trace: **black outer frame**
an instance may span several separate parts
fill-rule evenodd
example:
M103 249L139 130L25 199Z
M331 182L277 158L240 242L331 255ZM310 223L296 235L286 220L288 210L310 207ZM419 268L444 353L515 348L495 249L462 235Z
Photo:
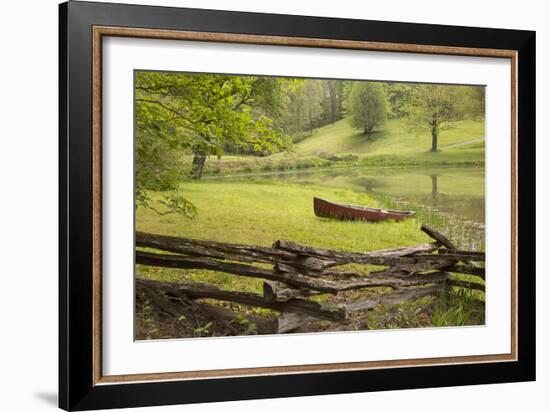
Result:
M66 410L83 410L315 395L525 381L535 380L535 32L527 31L296 16L70 1L59 6L59 286L59 406ZM92 25L269 35L281 36L516 50L518 70L517 86L518 146L518 361L489 363L395 368L344 372L308 373L267 376L123 384L93 385L92 338Z

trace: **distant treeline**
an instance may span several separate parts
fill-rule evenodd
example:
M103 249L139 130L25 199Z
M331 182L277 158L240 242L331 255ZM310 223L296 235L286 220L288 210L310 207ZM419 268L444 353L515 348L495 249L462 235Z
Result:
M379 82L313 79L273 79L265 82L272 85L269 98L257 102L254 112L258 115L265 115L273 120L273 128L283 135L290 136L292 142L296 143L312 135L315 129L335 122L348 115L353 125L368 134L387 119L409 118L412 123L417 122L420 127L424 119L429 122L431 116L435 122L439 116L447 121L468 118L484 117L485 112L485 91L483 87L469 86L432 85L394 82ZM249 154L264 155L270 153L257 153L252 145L236 145L229 141L224 147L224 152L234 154ZM421 108L424 113L418 113ZM424 102L426 107L422 108Z

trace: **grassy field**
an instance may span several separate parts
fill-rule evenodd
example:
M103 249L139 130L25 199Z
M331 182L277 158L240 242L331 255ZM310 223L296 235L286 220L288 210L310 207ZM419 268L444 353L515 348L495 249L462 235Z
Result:
M150 209L138 208L136 214L136 230L183 237L235 243L269 246L276 240L283 239L307 245L350 251L363 251L412 245L432 241L419 229L421 221L414 218L399 222L389 221L377 223L369 223L316 218L312 209L312 196L320 196L341 202L379 206L385 205L364 192L357 192L352 189L313 184L309 181L300 183L273 181L262 179L247 181L219 180L188 181L182 184L182 192L198 207L199 213L193 220L179 215L159 215ZM455 324L459 321L456 315L451 316L446 312L464 306L471 312L461 314L465 323L479 324L483 322L482 304L468 301L469 296L458 299L456 304L443 299L436 300L430 316L420 308L429 298L391 308L381 307L364 316L351 319L357 329L374 329L404 327L442 326ZM183 270L137 265L137 277L168 281L186 280L211 284L223 289L247 291L261 293L263 281L224 273L195 270ZM147 312L147 307L139 307L137 314L138 337L142 339L169 337L179 334L182 323L171 323L168 330L151 320L153 315ZM270 317L274 316L270 310L231 304L230 309L253 316ZM334 299L358 298L374 292L356 291ZM354 270L367 271L373 267L354 266ZM209 333L199 328L194 333ZM381 288L377 293L386 292Z
M348 203L379 205L377 201L367 195L350 190L303 184L288 184L260 180L253 182L202 181L185 183L181 189L198 208L199 214L192 220L179 215L160 216L150 209L138 208L136 218L136 230L153 233L225 242L269 246L279 239L288 240L307 245L350 251L364 251L410 245L429 241L428 237L419 230L419 223L413 219L401 222L383 222L375 224L367 224L360 222L330 220L317 218L312 210L312 199L314 195ZM175 280L180 277L187 279L212 283L222 288L261 291L262 281L239 277L222 273L168 269L138 266L138 276L167 280Z
M484 224L485 210L485 172L483 168L462 167L458 168L445 167L435 168L424 168L420 167L408 168L381 168L358 167L354 168L332 168L328 169L281 173L263 176L264 179L283 180L339 188L351 189L357 192L363 192L367 191L378 198L382 197L386 207L401 209L414 209L419 206L424 218L429 211L431 216L423 222L448 232L455 228L455 224L445 225L442 219L457 221L456 217L480 224ZM480 245L462 244L464 248L477 247ZM405 204L396 204L397 199ZM483 237L483 232L478 234Z
M318 168L360 166L383 167L393 166L406 167L454 166L483 166L485 159L485 142L479 140L484 138L484 121L467 120L450 123L443 127L439 141L439 151L435 153L429 151L431 144L431 136L425 131L411 129L404 120L391 120L386 122L383 127L369 138L351 127L346 118L335 123L316 129L311 136L300 141L290 151L263 157L224 155L220 158L212 157L206 162L205 174L226 174L266 172ZM192 160L188 157L187 164Z
M245 182L232 182L216 180L183 183L182 188L183 192L198 208L199 212L196 218L191 220L182 216L174 215L160 216L149 209L139 208L137 212L137 230L202 239L269 246L278 239L290 240L308 245L354 251L361 251L415 244L429 239L418 228L418 223L413 220L401 222L384 222L376 224L367 224L359 222L320 219L313 214L312 201L313 196L320 196L347 203L378 205L378 202L365 193L357 193L352 190L313 185L309 183L289 183L260 180Z
M370 138L351 127L349 121L345 118L335 123L315 130L312 136L299 142L296 146L296 152L303 155L313 155L318 154L320 150L337 155L347 154L351 153L371 156L382 155L416 155L428 152L431 147L431 135L424 130L411 129L404 120L388 120L379 131L375 131ZM463 149L454 148L446 149L446 146L462 143L481 138L485 135L484 122L480 121L465 120L450 123L443 127L439 140L439 147L442 152L455 150L462 151Z
M138 208L136 212L136 229L145 232L225 242L269 246L276 240L283 239L311 246L351 251L366 251L425 243L432 240L419 230L421 223L431 223L465 245L481 232L480 238L473 248L483 247L484 233L458 223L440 210L446 201L452 203L459 214L471 207L471 198L484 202L484 172L483 168L451 169L447 166L482 166L484 162L485 143L479 140L484 134L484 122L465 121L453 123L442 131L439 153L429 153L430 139L426 134L409 130L403 121L388 121L382 130L368 139L351 128L346 119L316 130L313 135L295 145L294 150L265 157L243 156L224 156L219 159L212 157L207 161L203 180L182 180L181 193L198 207L198 214L193 220L177 214L160 215L147 208ZM355 329L372 329L479 324L484 322L484 304L462 289L453 298L436 299L428 312L420 308L429 298L391 308L381 307L350 321ZM369 223L320 219L313 214L312 200L315 195L338 202L404 209L410 206L399 202L403 196L418 202L417 217L400 222ZM263 281L224 273L198 270L182 270L136 265L137 277L168 281L187 280L214 285L222 289L261 293ZM177 320L165 325L145 306L137 308L137 337L143 339L183 336L211 336L208 321L190 322ZM249 316L273 317L271 310L211 301L215 304ZM353 291L355 298L385 290L370 291ZM244 174L254 177L216 178L211 175L239 175ZM346 299L352 297L345 294L334 298L323 295L320 299ZM283 180L273 172L288 172L289 178ZM437 176L437 197L432 193L434 185L432 176ZM399 169L413 166L406 176ZM355 270L367 272L369 268L354 266ZM305 175L293 172L316 171ZM182 161L190 163L190 155ZM161 194L151 193L154 199ZM238 334L249 334L241 329ZM431 208L432 202L440 208Z

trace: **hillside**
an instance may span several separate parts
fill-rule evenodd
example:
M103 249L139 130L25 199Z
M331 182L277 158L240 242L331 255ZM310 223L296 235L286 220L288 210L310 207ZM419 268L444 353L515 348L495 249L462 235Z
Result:
M345 118L336 123L316 129L312 135L299 142L288 152L278 153L265 157L225 155L220 158L211 156L204 169L206 174L257 173L269 173L274 171L295 170L313 168L323 168L335 166L367 166L371 167L406 166L410 167L419 166L425 167L434 166L483 166L485 159L484 122L468 120L451 123L444 126L440 133L439 144L439 151L435 153L429 151L431 144L431 137L427 132L408 128L406 122L399 120L391 120L386 122L381 130L374 133L369 139L351 127ZM183 159L190 168L191 155Z
M323 152L339 155L350 154L374 156L379 155L400 155L409 156L428 152L431 144L431 136L425 131L410 129L406 122L399 120L388 120L379 131L374 132L369 139L361 132L351 127L347 119L343 119L335 123L315 130L312 136L305 139L298 143L295 148L296 153L302 155L317 155ZM451 123L446 125L442 128L438 146L442 152L446 151L459 152L470 149L477 149L482 151L484 146L483 141L485 133L483 121L466 120ZM471 146L466 143L473 141Z

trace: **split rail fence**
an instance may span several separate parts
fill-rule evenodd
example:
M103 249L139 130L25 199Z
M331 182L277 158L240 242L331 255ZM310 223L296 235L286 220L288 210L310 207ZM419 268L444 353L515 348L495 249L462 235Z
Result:
M198 269L263 279L263 294L223 290L207 284L186 281L169 282L137 278L136 283L137 291L150 297L156 306L170 315L177 316L178 311L177 304L181 299L189 300L212 299L271 309L281 313L271 331L276 334L290 332L311 321L321 319L341 323L352 313L372 309L379 305L393 305L441 293L442 288L458 287L485 291L485 284L456 279L455 273L471 275L485 280L485 252L458 250L450 239L424 224L420 229L435 240L431 243L360 253L345 252L306 246L278 239L271 247L243 245L175 237L138 232L136 236L136 264L181 269ZM378 288L391 288L393 292L339 304L309 299L314 296L325 294L335 295L343 291ZM378 267L366 275L341 267L349 264L370 265ZM216 317L216 309L211 305L200 305L208 309ZM138 248L155 249L163 253L152 253ZM223 316L229 316L226 310Z

